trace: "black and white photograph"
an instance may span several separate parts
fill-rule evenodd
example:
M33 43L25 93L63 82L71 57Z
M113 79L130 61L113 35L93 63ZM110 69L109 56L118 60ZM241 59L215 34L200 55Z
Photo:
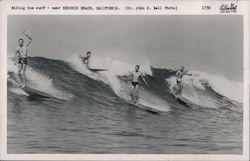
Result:
M7 153L14 153L103 153L148 154L152 153L159 154L242 154L242 143L243 121L242 116L243 86L243 21L242 16L64 16L34 16L19 15L8 17L8 126Z
M245 60L247 51L244 45L246 40L244 34L246 22L244 16L235 14L207 15L191 14L187 15L147 14L134 15L102 14L42 14L7 14L6 19L6 74L6 117L6 155L25 154L45 154L49 156L55 154L86 155L114 154L189 155L229 155L238 156L245 155L245 122L246 102L249 98L245 85L249 78L246 74L248 64Z

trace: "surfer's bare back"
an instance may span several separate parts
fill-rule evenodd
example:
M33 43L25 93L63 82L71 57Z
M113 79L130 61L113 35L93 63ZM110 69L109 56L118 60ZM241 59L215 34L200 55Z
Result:
M23 33L29 40L27 44L26 42L25 44L24 39L20 38L18 41L18 46L15 51L15 64L17 64L18 68L18 74L20 81L18 82L18 86L21 87L25 87L26 85L26 77L25 73L27 65L27 61L28 47L31 44L32 40L32 39L24 30Z

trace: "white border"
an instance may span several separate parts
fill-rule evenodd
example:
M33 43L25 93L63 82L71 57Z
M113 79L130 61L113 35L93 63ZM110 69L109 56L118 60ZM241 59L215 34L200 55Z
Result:
M1 138L0 143L1 143L0 150L0 159L5 160L249 160L249 1L193 1L145 1L141 0L137 1L131 1L103 0L95 1L91 0L85 1L76 0L72 1L50 1L34 0L36 1L27 0L19 1L15 0L9 1L5 0L0 3L0 31L1 29L0 57L1 65L0 70L1 78L0 83L1 95L0 99L1 105L0 112L1 116L0 118L1 124L0 134ZM201 154L197 155L182 154L175 155L165 154L167 155L149 154L144 155L138 154L7 154L7 89L6 85L7 75L7 24L7 15L19 15L27 15L35 14L44 15L243 15L244 17L244 92L243 137L243 155L205 155ZM127 11L123 10L117 11L53 11L11 11L9 7L13 5L18 6L25 6L29 5L38 6L44 5L49 6L75 5L79 6L83 5L90 6L108 5L113 6L127 6L125 5L134 6L147 6L158 5L177 6L179 10L157 11ZM232 2L237 3L238 7L238 13L220 13L219 8L221 4L229 4ZM201 9L201 5L210 5L213 9L205 11Z

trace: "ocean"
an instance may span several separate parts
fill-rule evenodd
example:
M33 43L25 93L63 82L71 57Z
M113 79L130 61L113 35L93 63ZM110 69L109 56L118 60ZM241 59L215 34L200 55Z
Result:
M7 154L15 153L22 154L32 153L37 154L56 154L60 153L71 154L242 154L243 147L243 111L242 96L236 93L242 93L242 83L227 80L221 76L213 76L206 73L194 71L192 77L184 76L183 81L184 85L183 96L191 102L187 105L176 102L170 92L170 88L175 84L175 69L155 68L149 64L140 65L149 87L141 82L139 87L140 103L161 112L156 114L142 109L129 103L131 86L130 80L122 79L122 76L132 71L134 67L125 62L114 60L96 60L95 64L100 67L105 62L109 71L99 72L92 72L86 69L77 57L66 60L53 60L42 57L28 57L27 85L30 90L21 89L14 86L17 79L17 68L8 60L7 101Z

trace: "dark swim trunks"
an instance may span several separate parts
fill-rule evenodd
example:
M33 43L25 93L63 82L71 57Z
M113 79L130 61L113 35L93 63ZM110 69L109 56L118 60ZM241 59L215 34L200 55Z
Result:
M176 80L177 84L181 83L182 79L181 81L181 78L177 78Z
M139 82L133 82L131 84L135 87L137 87L135 86L139 84Z
M20 58L18 62L18 63L23 64L27 64L27 58Z

